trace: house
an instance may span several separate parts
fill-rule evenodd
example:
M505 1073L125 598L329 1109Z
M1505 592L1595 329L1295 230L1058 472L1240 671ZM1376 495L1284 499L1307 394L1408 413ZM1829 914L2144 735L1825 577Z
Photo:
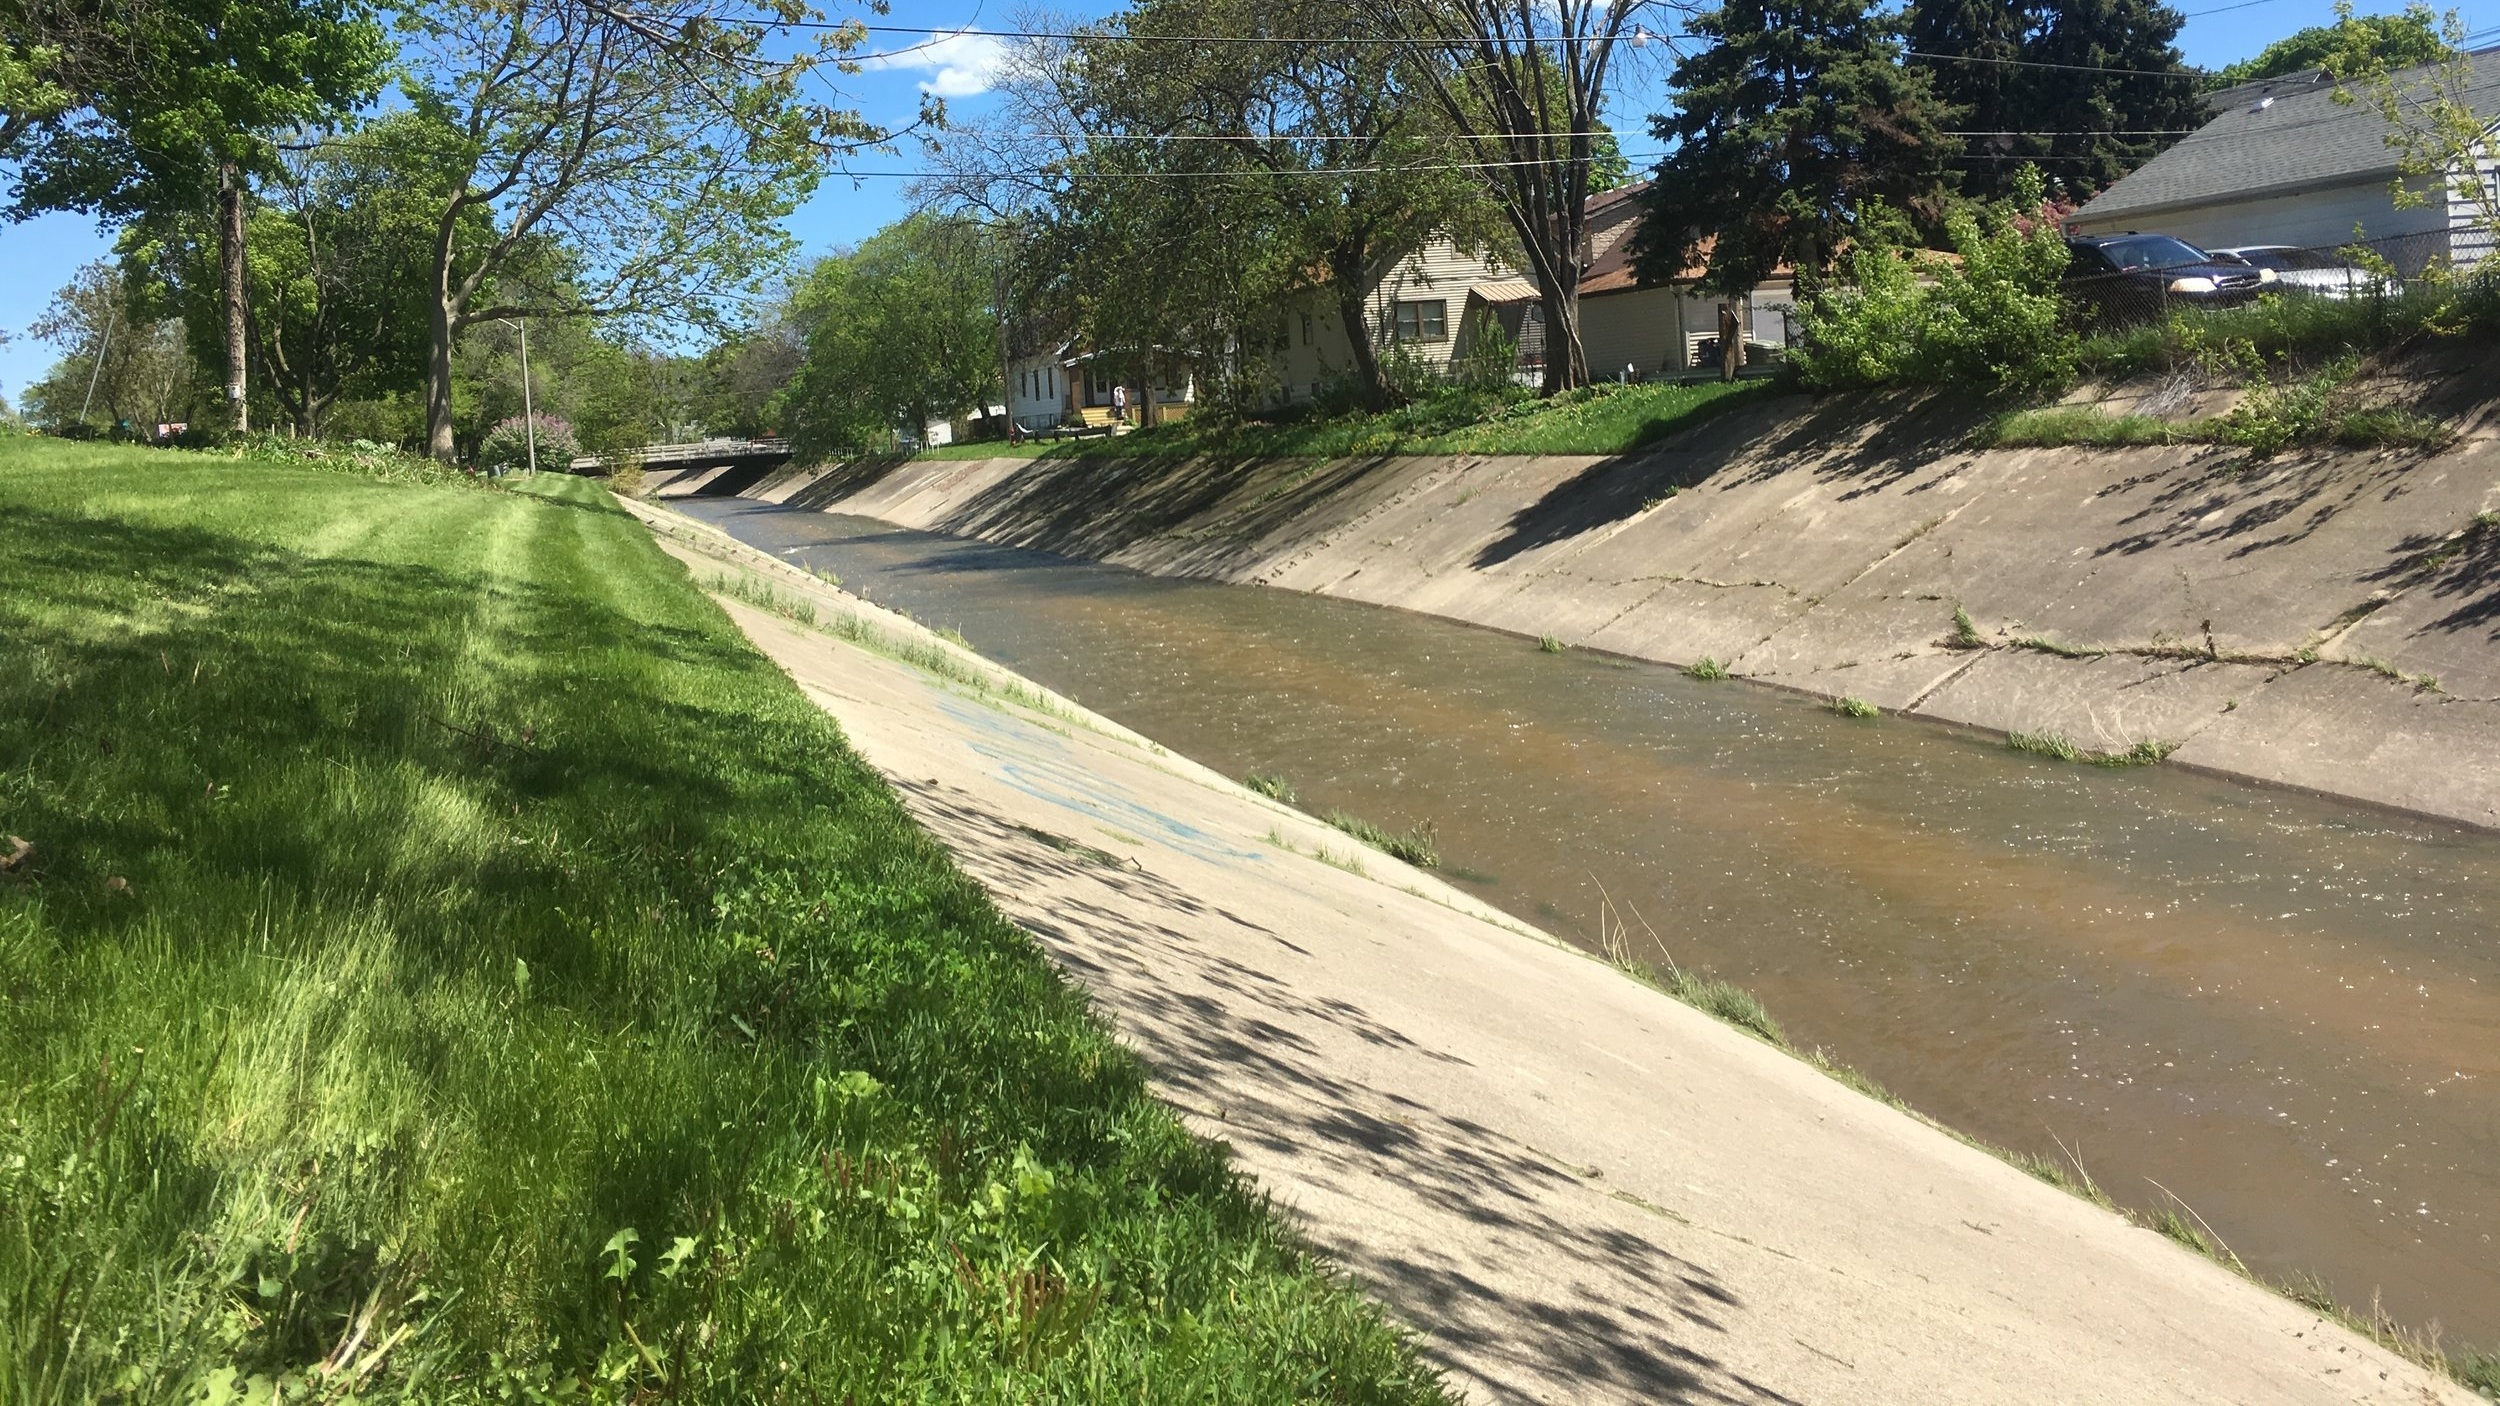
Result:
M1642 286L1632 265L1632 237L1641 220L1643 182L1599 193L1588 201L1588 256L1580 284L1581 337L1585 360L1593 379L1651 379L1716 368L1720 299L1698 292L1698 267L1663 285ZM1542 306L1537 284L1498 259L1462 251L1444 237L1394 265L1366 295L1368 329L1381 355L1403 352L1444 377L1497 331L1516 350L1515 379L1533 386L1541 377L1546 348ZM1305 289L1288 309L1272 365L1280 402L1308 398L1351 371L1351 349L1328 289ZM1748 342L1775 347L1787 345L1793 320L1793 280L1783 271L1740 301Z
M1643 208L1637 197L1648 184L1639 182L1590 197L1587 226L1590 254L1579 284L1582 350L1592 379L1654 379L1716 369L1721 298L1699 291L1702 268L1690 268L1665 283L1643 285L1633 265L1633 235L1639 228ZM1523 367L1542 367L1545 349L1542 310L1534 283L1515 277L1471 288L1467 329L1469 342L1497 325L1518 348ZM1759 346L1785 347L1792 338L1794 293L1792 276L1782 269L1739 301L1746 341Z
M2364 238L2407 274L2439 261L2462 268L2479 260L2489 248L2489 232L2478 229L2474 211L2451 196L2445 182L2423 182L2424 204L2399 210L2393 197L2399 153L2386 144L2391 126L2369 101L2337 102L2333 80L2316 70L2223 90L2208 98L2215 114L2205 125L2087 202L2067 221L2070 233L2101 234L2134 231L2168 234L2207 248L2262 244L2335 248ZM2500 122L2500 49L2473 54L2474 78L2457 97ZM2428 65L2397 76L2399 82L2418 89L2437 69Z
M1184 416L1196 400L1195 378L1185 361L1160 347L1126 355L1083 347L1074 342L1027 334L1011 337L1007 364L1009 413L1017 433L1031 435L1077 426L1112 427L1118 388L1127 389L1128 424L1141 426L1168 422Z
M1423 247L1392 262L1365 292L1363 318L1376 356L1404 355L1435 376L1446 375L1459 343L1460 322L1471 289L1488 280L1511 276L1507 266L1484 254L1462 250L1448 238L1435 238ZM1271 406L1309 400L1355 375L1352 341L1335 292L1323 272L1285 301L1263 356L1268 383L1264 401Z

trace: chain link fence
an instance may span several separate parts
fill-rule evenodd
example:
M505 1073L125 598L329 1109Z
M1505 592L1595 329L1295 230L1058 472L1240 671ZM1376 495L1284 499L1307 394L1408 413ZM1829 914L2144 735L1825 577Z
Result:
M2266 242L2260 238L2230 245L2203 246L2159 232L2077 236L2069 241L2072 257L2060 289L2077 329L2087 332L2166 322L2179 313L2219 312L2248 307L2267 297L2382 303L2446 282L2460 273L2452 254L2458 242L2450 231L2440 230L2327 245Z

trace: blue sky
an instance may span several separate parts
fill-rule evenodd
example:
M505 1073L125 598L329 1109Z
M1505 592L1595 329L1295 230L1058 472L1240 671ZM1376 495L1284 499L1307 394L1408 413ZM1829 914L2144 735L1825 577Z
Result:
M78 266L109 252L110 236L82 216L54 215L0 229L0 330L12 339L0 347L0 393L17 405L27 384L40 377L58 353L23 333ZM956 114L977 115L983 107L984 69L997 41L970 37L931 46L841 81L852 101L873 120L908 121L925 91L942 95ZM2189 63L2215 67L2249 56L2274 39L2308 25L2332 21L2332 0L2173 0L2190 15L2180 42ZM809 256L855 242L905 213L905 180L885 175L845 176L830 174L814 198L791 218L791 227ZM956 29L1011 28L1017 6L1007 0L896 0L891 16L877 23ZM1641 130L1641 119L1662 105L1663 71L1642 71L1619 91L1611 117L1627 134ZM866 156L854 164L863 172L906 170L918 164L909 148L894 156ZM2461 11L2470 29L2500 16L2500 0L2479 0ZM1081 15L1107 14L1119 7L1110 0L1062 0L1059 8ZM870 48L884 50L914 45L911 35L878 34ZM2365 11L2395 10L2396 3L2363 3Z

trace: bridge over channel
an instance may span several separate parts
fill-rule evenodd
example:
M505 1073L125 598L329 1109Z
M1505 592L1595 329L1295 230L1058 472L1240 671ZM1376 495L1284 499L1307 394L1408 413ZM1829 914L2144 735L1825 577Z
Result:
M761 475L789 462L793 453L787 438L726 439L722 438L683 444L659 445L619 454L575 457L568 467L577 474L604 475L629 463L639 463L645 474L645 491L675 495L700 492L735 493Z

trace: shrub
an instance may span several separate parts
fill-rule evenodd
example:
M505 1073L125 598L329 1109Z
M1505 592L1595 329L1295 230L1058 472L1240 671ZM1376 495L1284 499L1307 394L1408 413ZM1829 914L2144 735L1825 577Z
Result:
M532 417L513 416L497 424L482 440L475 463L480 470L498 474L529 466L529 423L534 418L536 430L536 458L539 468L565 469L581 451L577 436L569 422L542 412Z
M1908 255L1870 232L1847 260L1847 285L1804 308L1805 346L1793 356L1802 381L1818 389L1906 382L2032 395L2052 392L2072 380L2079 342L2066 326L2057 286L2069 256L2055 222L2038 218L2045 189L2037 169L2024 167L2009 200L1982 208L1957 210L1947 221L1947 234L1960 263L1932 262L1932 285L1922 285Z

